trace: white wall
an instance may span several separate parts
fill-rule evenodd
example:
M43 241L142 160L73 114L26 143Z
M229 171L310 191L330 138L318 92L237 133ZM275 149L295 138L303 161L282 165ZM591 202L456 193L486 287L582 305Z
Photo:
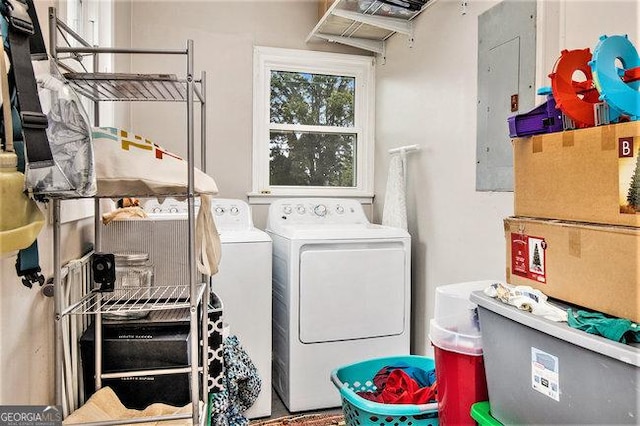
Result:
M414 352L431 353L428 337L428 319L433 316L435 287L444 284L485 279L505 279L505 249L502 219L513 214L513 193L475 192L477 68L477 16L499 2L495 1L470 1L466 16L460 14L460 0L440 0L415 20L415 47L409 48L405 38L397 35L390 39L387 45L386 63L377 65L377 90L376 167L374 216L378 221L381 217L389 158L387 149L407 144L421 144L421 151L408 157L408 192L409 226L413 239ZM543 64L538 71L539 83L549 85L547 77L562 48L594 47L601 33L629 33L632 39L638 32L638 4L632 0L621 2L567 0L539 2L539 62Z
M114 30L112 33L112 46L119 47L131 47L131 4L130 0L113 0L113 9L112 13L114 26ZM113 123L102 121L100 125L130 128L130 104L126 102L115 103L114 119ZM129 73L131 69L131 60L130 55L114 55L113 63L115 72Z

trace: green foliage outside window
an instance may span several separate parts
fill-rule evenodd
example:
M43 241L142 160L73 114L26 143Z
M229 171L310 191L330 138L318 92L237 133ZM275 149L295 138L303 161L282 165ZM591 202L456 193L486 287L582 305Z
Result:
M293 72L273 71L271 75L270 122L275 124L344 127L346 132L336 132L270 130L270 185L310 186L355 187L356 134L348 132L354 125L355 91L355 78L350 77Z

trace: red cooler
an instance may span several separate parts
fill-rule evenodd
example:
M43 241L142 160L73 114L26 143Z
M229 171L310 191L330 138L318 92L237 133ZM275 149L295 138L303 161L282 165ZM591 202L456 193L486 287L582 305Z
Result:
M478 281L436 287L435 318L430 321L429 338L434 346L436 371L438 384L439 425L464 425L475 426L476 422L470 415L471 406L476 402L488 400L488 396L482 352L482 343L476 307L469 299L470 293L477 290L483 290L495 281Z

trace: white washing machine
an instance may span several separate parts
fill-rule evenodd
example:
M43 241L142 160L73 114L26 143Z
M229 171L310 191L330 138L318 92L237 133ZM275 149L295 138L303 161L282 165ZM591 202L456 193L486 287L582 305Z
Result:
M212 201L212 209L216 226L220 235L222 249L219 272L212 277L211 288L221 300L223 304L223 321L229 324L231 334L238 336L240 342L255 365L262 380L262 389L256 402L244 415L252 419L271 415L271 360L272 344L271 329L272 307L272 243L268 234L254 227L250 207L244 201L232 199L214 199ZM145 203L144 208L151 216L169 213L186 217L186 203L168 199L162 204L152 201Z
M297 411L340 406L339 393L330 381L330 372L338 366L371 358L410 353L410 236L406 231L369 223L359 201L344 199L284 199L271 203L267 229L273 240L273 385L289 410Z

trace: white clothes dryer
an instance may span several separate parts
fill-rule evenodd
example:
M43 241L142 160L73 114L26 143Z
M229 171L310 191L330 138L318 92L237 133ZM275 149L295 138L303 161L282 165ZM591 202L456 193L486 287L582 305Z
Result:
M341 396L330 381L330 372L339 366L371 358L410 353L410 236L406 231L369 223L359 201L346 199L284 199L273 202L270 206L267 229L273 240L273 386L291 412L339 406Z
M264 232L254 227L249 205L242 200L213 198L212 209L215 223L221 238L221 259L218 273L211 278L211 290L221 299L223 306L223 321L229 324L230 334L236 335L257 369L262 381L261 391L255 403L243 414L250 419L270 416L272 391L271 380L271 361L272 345L271 328L272 306L271 302L272 292L272 245L271 238ZM186 219L187 206L185 202L168 199L161 204L154 200L145 203L144 208L151 217L172 215Z

